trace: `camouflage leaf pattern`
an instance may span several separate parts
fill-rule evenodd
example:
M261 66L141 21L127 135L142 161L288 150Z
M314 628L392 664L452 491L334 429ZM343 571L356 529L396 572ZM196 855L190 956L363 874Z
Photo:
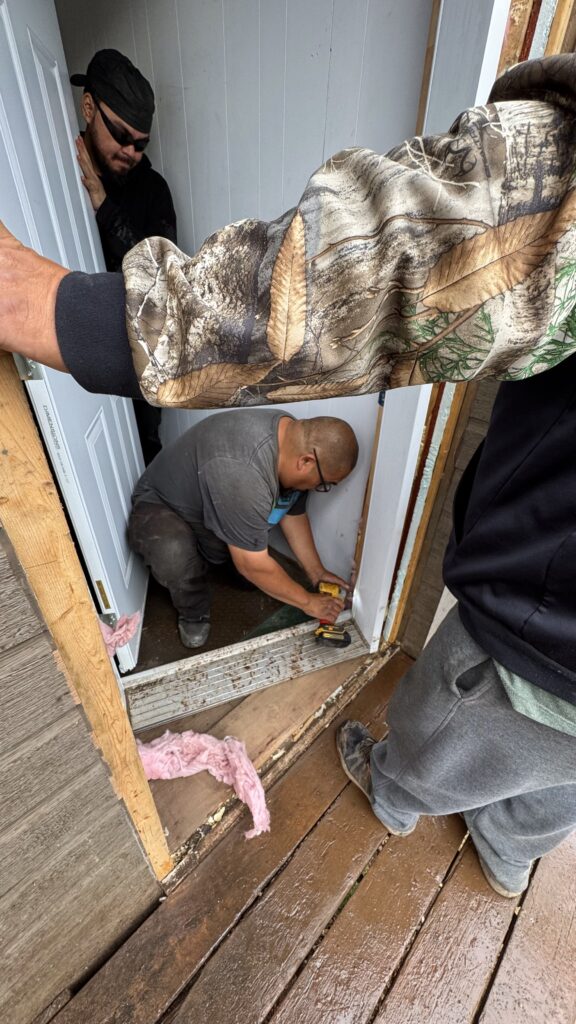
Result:
M164 239L147 239L124 257L128 333L143 396L154 404L199 407L260 404L364 393L417 382L469 380L487 376L514 381L543 371L576 352L576 54L564 54L515 66L495 83L488 105L465 111L445 135L411 139L384 156L361 148L335 155L312 176L297 207L273 222L247 220L215 232L192 258Z

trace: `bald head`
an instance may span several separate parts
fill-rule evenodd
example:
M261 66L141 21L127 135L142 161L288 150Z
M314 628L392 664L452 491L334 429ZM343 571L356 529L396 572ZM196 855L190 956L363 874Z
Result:
M296 421L296 436L298 445L302 453L315 450L321 462L323 472L327 479L344 478L354 469L358 456L358 443L353 430L346 421L333 417L315 417Z

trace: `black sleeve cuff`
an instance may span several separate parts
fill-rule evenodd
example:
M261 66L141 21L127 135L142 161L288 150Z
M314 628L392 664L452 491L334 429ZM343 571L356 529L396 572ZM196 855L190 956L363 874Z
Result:
M58 289L56 300L56 332L60 351L66 367L80 386L90 392L136 398L142 397L134 369L125 323L125 291L123 275L119 273L101 273L89 274L73 272L63 278Z

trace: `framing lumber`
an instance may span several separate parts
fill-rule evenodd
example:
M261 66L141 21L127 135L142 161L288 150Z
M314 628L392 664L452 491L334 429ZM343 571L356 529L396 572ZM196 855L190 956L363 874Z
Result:
M12 358L0 353L0 509L3 525L26 574L42 615L60 653L69 684L76 701L82 703L94 740L110 770L112 783L117 794L123 801L139 835L156 876L162 879L171 869L172 863L161 824L142 766L114 673L102 639L97 616L45 455Z
M519 61L534 6L534 0L511 0L507 26L498 68L499 75Z
M564 52L573 52L576 45L576 5L575 0L558 0L555 13L548 38L545 52L546 56Z

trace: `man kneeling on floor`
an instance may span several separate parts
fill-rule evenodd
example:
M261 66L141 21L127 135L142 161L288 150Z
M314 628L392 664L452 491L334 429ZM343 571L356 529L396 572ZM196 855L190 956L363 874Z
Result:
M271 597L302 610L312 617L334 622L344 605L341 599L310 592L291 578L268 553L268 534L278 522L291 549L314 587L321 580L338 583L347 589L347 583L324 567L316 548L306 510L307 491L327 492L347 477L357 463L358 445L352 428L343 420L327 416L300 420L278 410L258 409L214 414L200 421L157 455L136 484L128 533L130 545L145 560L156 580L168 589L177 613L181 643L190 648L201 647L208 639L210 627L210 603L207 582L207 563L222 564L231 558L236 571Z

